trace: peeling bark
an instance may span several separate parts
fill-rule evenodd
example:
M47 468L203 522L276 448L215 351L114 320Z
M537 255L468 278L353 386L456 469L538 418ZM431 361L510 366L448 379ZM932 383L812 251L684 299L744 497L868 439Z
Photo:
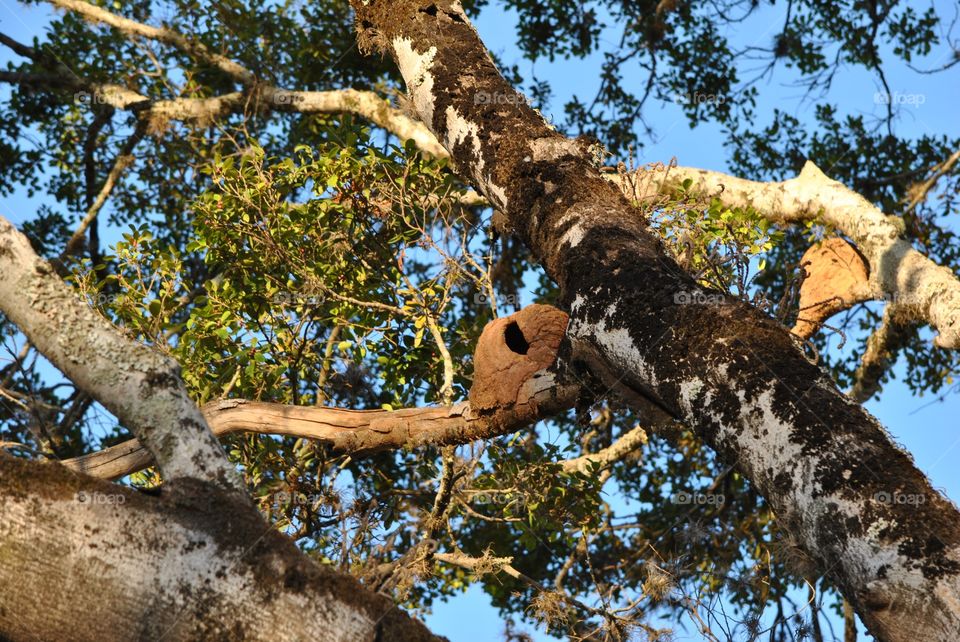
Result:
M727 461L735 463L775 508L780 521L853 603L871 632L884 641L953 640L960 629L960 512L936 492L904 452L895 446L874 418L836 389L825 373L807 361L795 340L777 323L750 306L716 292L706 293L675 263L618 190L601 176L588 154L588 141L565 139L522 101L477 99L481 92L494 96L512 93L457 2L355 2L361 48L379 48L396 60L421 119L448 149L457 167L503 214L506 225L523 239L561 288L563 302L570 307L569 360L580 363L630 401L647 400L688 424ZM887 235L881 268L897 274L909 252L876 226L865 233ZM806 182L804 189L815 189L821 180ZM905 291L912 284L896 282Z

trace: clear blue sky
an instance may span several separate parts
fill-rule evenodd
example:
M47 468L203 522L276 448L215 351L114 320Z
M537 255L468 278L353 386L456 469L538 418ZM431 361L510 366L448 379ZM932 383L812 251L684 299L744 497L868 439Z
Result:
M904 387L896 381L887 386L881 401L866 404L901 444L912 453L920 469L930 476L933 484L955 500L960 497L960 467L956 466L960 453L960 398L953 394L944 401L927 405L931 398L914 398ZM484 40L506 65L516 63L528 79L534 69L538 78L550 81L555 98L551 108L559 110L566 98L575 93L592 97L599 81L599 60L540 62L534 66L523 60L514 42L515 15L488 8L476 26ZM727 165L722 133L716 127L689 128L678 107L669 103L652 103L646 114L658 137L646 143L640 162L667 161L675 155L681 164L726 171ZM960 85L957 74L921 78L901 67L887 69L891 91L925 95L923 105L903 108L898 125L901 135L920 135L924 133L957 133L957 106L960 102ZM456 642L486 642L501 639L503 624L481 590L474 587L460 597L436 605L427 620L432 629ZM881 107L873 101L879 85L867 74L847 70L840 73L830 98L848 112L879 115ZM791 77L776 72L771 80L760 86L758 109L761 124L774 105L791 111L804 122L812 121L812 103L801 101L802 90L790 86ZM8 0L0 0L0 30L24 42L41 33L49 14L46 6L28 6ZM782 7L763 6L756 15L740 26L741 44L767 45L782 22ZM43 196L28 200L23 194L0 200L0 214L17 223L32 217ZM953 5L939 1L942 15L953 16ZM677 640L700 640L700 636L678 631ZM0 50L0 64L12 59L7 49ZM6 88L0 86L0 99L9 94ZM904 363L899 363L895 371L903 373ZM536 633L536 640L551 639ZM629 80L633 71L623 70ZM956 230L959 226L955 220L950 222ZM929 5L916 3L919 10Z

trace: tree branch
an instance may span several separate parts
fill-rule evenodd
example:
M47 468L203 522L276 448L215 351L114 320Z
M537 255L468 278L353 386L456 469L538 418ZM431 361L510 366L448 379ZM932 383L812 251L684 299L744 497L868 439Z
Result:
M870 399L880 388L880 380L887 369L895 360L896 356L909 337L908 327L910 323L909 316L901 315L897 304L889 303L884 310L880 326L869 337L859 366L854 375L854 384L849 394L855 400L862 403Z
M94 201L89 208L75 231L68 241L63 251L59 257L61 261L67 257L77 252L82 243L87 230L94 221L125 169L133 163L134 159L132 153L137 144L142 140L146 133L145 128L141 122L136 128L118 153L105 180Z
M726 207L752 207L770 221L776 223L799 224L820 219L850 238L867 259L870 269L870 283L877 295L909 308L917 318L927 321L940 332L935 341L940 348L960 349L960 280L947 268L940 266L916 250L902 236L904 223L898 217L888 216L860 195L822 173L812 162L808 161L797 178L779 182L756 182L702 169L675 166L657 170L639 170L651 174L653 184L663 191L676 194L687 179L692 182L690 190L719 198ZM626 191L628 198L639 200L650 197L641 181L628 181L614 175L613 180Z
M228 75L245 84L255 82L255 76L243 66L221 55L211 52L202 43L189 40L181 34L170 29L149 26L112 13L100 7L81 0L49 0L52 4L60 8L77 13L90 22L111 26L127 36L138 36L167 44L198 60L214 66Z
M910 198L904 211L904 214L910 213L924 200L940 178L950 172L954 166L960 159L960 150L957 150L941 163L934 167L930 175L926 180L919 184L911 187L908 191Z
M621 460L647 443L648 439L647 433L641 426L637 426L621 436L609 446L596 452L560 462L564 472L586 472L594 468L604 469Z
M204 405L202 412L213 433L219 437L238 432L251 432L313 439L337 451L357 456L390 449L458 445L514 432L574 406L579 392L578 385L557 384L555 374L549 368L553 365L562 332L550 332L551 327L529 329L540 323L557 325L560 316L565 326L566 314L547 306L535 305L485 326L479 345L490 349L502 345L495 355L477 350L475 384L476 390L504 390L500 400L491 404L489 396L482 397L479 403L463 402L450 406L393 410L353 410L324 407L296 406L240 400L223 400ZM151 454L134 439L95 453L64 461L69 468L97 477L116 479L151 465ZM518 319L527 330L532 349L525 354L514 352L506 344L503 328ZM520 374L504 378L504 370Z
M0 218L0 310L17 325L35 347L79 387L99 401L138 437L158 463L166 479L196 477L239 491L243 488L242 482L194 404L187 395L179 376L179 366L170 358L142 344L126 339L104 318L84 302L55 273L53 267L34 253L27 238L5 219Z

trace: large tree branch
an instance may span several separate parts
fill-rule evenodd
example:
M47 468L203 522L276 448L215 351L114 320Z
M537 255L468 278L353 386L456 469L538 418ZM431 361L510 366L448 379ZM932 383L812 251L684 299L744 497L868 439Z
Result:
M27 238L0 217L0 310L18 326L36 348L77 385L99 401L136 435L157 461L162 472L168 479L195 477L237 490L242 490L242 482L209 429L198 409L187 395L179 376L179 366L170 358L142 344L126 339L103 317L79 298L56 274L53 267L35 254Z
M826 374L810 362L784 328L754 308L713 291L709 298L674 261L617 188L607 182L593 165L588 142L563 138L522 100L477 100L477 96L514 96L516 91L502 78L458 2L356 2L361 49L380 48L397 62L419 116L451 153L457 167L503 215L506 226L523 239L561 289L563 303L570 305L569 358L633 403L653 403L690 426L725 459L736 464L773 506L781 524L853 602L870 630L883 640L951 639L960 628L960 512L933 489L905 452L895 446L877 421L835 387ZM891 231L870 218L856 199L831 190L825 204L849 212L866 235L887 235ZM917 274L906 251L897 252L896 241L881 257L880 270ZM818 178L799 181L807 202L830 184ZM903 292L912 291L914 283L893 279ZM940 324L941 337L948 339L950 324Z
M886 298L910 309L917 318L926 320L939 331L935 344L943 348L960 349L960 279L950 270L937 264L916 250L902 236L904 223L897 217L885 215L881 210L839 182L828 178L809 160L797 178L779 182L756 182L707 170L685 167L670 167L652 171L654 181L664 192L677 193L686 181L691 181L691 190L717 197L727 207L752 207L773 223L799 224L818 219L840 231L852 240L867 259L870 267L870 280L878 298ZM616 180L630 197L640 199L646 197L644 181Z
M542 371L532 379L524 394L529 395L514 407L500 410L492 414L481 414L474 411L468 401L448 406L391 410L354 410L329 407L299 406L234 399L212 402L201 409L214 435L221 437L240 432L278 435L312 439L339 452L358 457L385 450L426 446L458 445L511 433L573 406L576 400L577 387L556 385L550 372ZM70 468L99 478L116 479L153 465L152 457L135 439L94 453L63 461Z

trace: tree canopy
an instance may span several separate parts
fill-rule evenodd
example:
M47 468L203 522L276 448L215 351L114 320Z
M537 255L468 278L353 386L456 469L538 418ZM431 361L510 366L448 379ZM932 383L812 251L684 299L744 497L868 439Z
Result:
M697 430L663 408L639 409L618 394L618 385L573 362L564 382L522 412L452 429L462 436L394 438L395 424L412 436L428 408L481 408L482 390L520 402L507 359L480 336L495 327L528 378L551 364L573 305L531 246L455 153L468 139L439 140L390 57L369 54L350 2L96 2L50 0L57 9L44 36L25 43L8 31L0 39L14 59L0 75L9 88L0 106L0 194L42 195L43 205L20 225L36 252L122 335L176 361L188 393L216 432L262 514L313 560L358 579L415 614L477 582L504 616L507 639L521 640L520 622L575 640L622 640L692 629L706 639L844 639L833 623L853 621L852 608L728 452L715 452ZM905 359L912 392L951 392L958 361L960 247L946 218L957 214L959 132L902 137L885 69L891 61L949 79L960 57L952 15L931 4L789 2L783 22L765 41L746 46L735 38L736 26L761 6L755 2L464 2L468 17L505 9L517 14L516 44L525 58L560 65L572 58L600 60L598 93L566 101L563 121L553 123L631 203L636 225L648 226L697 287L675 303L752 305L777 324L794 329L807 354L860 403L881 392L896 359ZM68 461L128 442L132 432L83 385L57 374L12 321L0 317L9 358L0 370L0 441L19 457ZM756 182L755 197L738 199L734 183L644 155L648 111L664 100L679 102L691 127L710 122L725 132L731 172ZM830 100L838 72L851 66L871 72L886 92L887 115L875 122ZM816 105L814 123L755 109L761 81L788 70ZM477 95L476 101L553 105L550 85L513 67L500 70L523 95ZM873 260L891 248L865 224L890 225L917 266L915 284ZM112 475L149 494L165 483L149 456ZM824 197L819 207L770 205L760 192L766 180L787 196L798 173L798 203L813 190ZM363 415L291 414L280 407L374 411ZM847 194L860 194L868 214L839 209ZM339 441L335 429L360 426L374 436ZM333 427L329 437L303 427L311 422ZM537 329L560 323L556 341ZM828 289L846 277L855 281L846 291Z

